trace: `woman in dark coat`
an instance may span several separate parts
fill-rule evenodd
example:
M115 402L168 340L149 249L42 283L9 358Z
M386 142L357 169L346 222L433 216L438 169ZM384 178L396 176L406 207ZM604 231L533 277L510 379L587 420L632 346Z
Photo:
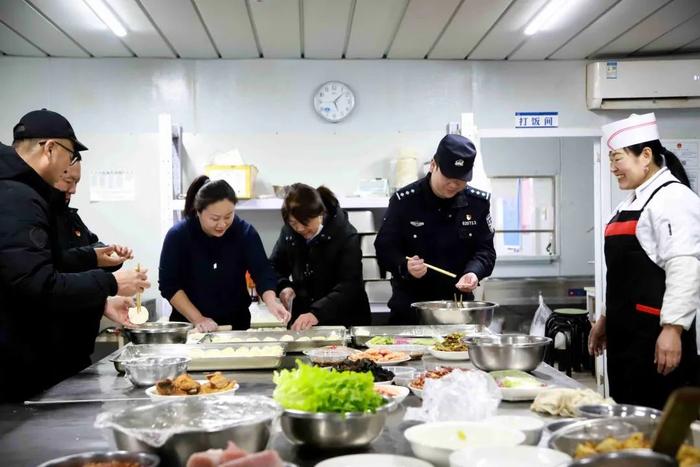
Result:
M234 330L244 330L250 327L251 316L249 310L251 299L246 286L245 274L248 270L254 279L258 293L270 313L285 323L289 320L289 313L276 299L275 291L276 277L267 258L261 239L253 226L235 215L236 196L232 187L224 180L210 181L207 176L200 176L189 187L185 204L185 219L171 228L165 238L161 254L159 283L161 295L169 301L173 307L170 321L190 321L201 332L215 331L219 325L232 325Z
M283 204L282 214L285 224L281 231L270 259L278 276L277 290L282 301L292 313L292 330L304 330L316 325L340 325L349 326L370 324L371 319L368 299L363 285L360 241L356 230L349 222L346 213L339 206L338 200L328 188L322 186L317 189L301 183L291 185Z

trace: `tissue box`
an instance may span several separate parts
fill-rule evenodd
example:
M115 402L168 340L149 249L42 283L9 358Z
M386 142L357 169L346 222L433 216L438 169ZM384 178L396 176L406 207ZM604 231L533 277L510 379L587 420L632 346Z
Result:
M254 185L258 170L256 166L247 164L245 165L209 165L205 167L205 172L212 180L221 179L226 181L231 185L239 199L250 199L254 198Z

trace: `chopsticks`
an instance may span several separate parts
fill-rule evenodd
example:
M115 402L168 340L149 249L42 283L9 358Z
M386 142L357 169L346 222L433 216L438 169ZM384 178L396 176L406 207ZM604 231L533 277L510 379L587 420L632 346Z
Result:
M137 292L136 301L136 309L139 314L141 311L141 291ZM141 268L140 267L140 263L138 263L136 269L137 272L140 272Z
M458 277L454 274L450 272L435 266L431 265L427 263L424 263L426 267L440 273L452 278ZM408 261L412 258L407 256L405 257Z
M64 404L96 403L115 402L142 401L152 400L150 398L138 397L132 398L122 397L120 398L106 399L102 398L88 399L62 400L57 399L53 400L30 400L24 401L24 405L41 405Z
M461 293L459 295L459 299L458 301L457 294L458 293L454 293L454 301L457 305L458 307L463 308L464 306L463 297Z

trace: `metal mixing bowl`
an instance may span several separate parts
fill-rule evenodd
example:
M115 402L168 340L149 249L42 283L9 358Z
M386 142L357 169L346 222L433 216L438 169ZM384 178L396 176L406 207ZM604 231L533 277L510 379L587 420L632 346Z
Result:
M281 420L282 431L292 444L311 446L320 449L352 448L366 446L380 436L384 428L387 414L396 404L385 399L385 404L373 412L331 413L325 412L321 413L292 410L286 410L282 413Z
M41 464L37 467L81 467L89 463L95 463L102 462L106 463L113 462L126 462L137 463L141 467L157 467L160 463L158 456L151 454L137 452L117 451L108 451L106 452L87 452L63 457L54 459Z
M516 370L529 371L533 370L543 361L545 352L552 339L545 337L516 334L505 334L493 336L476 336L467 338L466 341L469 348L469 355L472 362L476 367L485 371L508 370Z
M581 443L590 441L596 444L609 437L623 440L629 438L633 433L641 432L649 439L653 433L656 425L647 418L631 417L614 417L610 418L591 419L573 423L560 429L553 433L548 443L549 448L558 450L575 457L576 447Z
M662 412L659 410L647 407L634 405L622 404L588 404L579 406L576 410L579 415L586 418L630 417L637 417L655 419L660 419Z
M438 301L429 301L412 303L411 307L417 311L419 319L422 324L431 325L462 324L480 324L486 326L490 325L493 318L495 308L499 306L495 303L479 301L469 301L461 302L445 300Z
M142 357L122 362L129 380L136 386L149 386L153 385L158 381L168 378L173 379L177 376L186 372L188 363L192 360L188 357Z
M186 343L188 331L194 327L191 323L179 322L149 322L133 328L124 328L124 334L133 344L155 344L178 343Z
M272 399L264 396L243 396L227 397L223 396L218 398L181 399L176 401L158 402L127 409L113 414L107 426L111 431L118 448L131 451L142 451L158 454L164 466L184 466L191 454L212 448L217 449L226 448L228 442L232 441L239 447L249 452L257 452L265 449L270 439L272 422L279 416L281 409Z
M667 467L676 467L678 464L674 459L666 455L647 450L630 450L632 451L617 452L599 455L581 459L569 464L569 467Z
M547 435L550 436L555 432L565 427L583 420L579 418L565 418L550 423L545 426L544 430Z

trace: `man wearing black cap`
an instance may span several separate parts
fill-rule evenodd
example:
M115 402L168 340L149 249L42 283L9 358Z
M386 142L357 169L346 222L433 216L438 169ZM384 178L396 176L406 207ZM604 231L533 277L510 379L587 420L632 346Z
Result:
M418 324L418 316L410 305L414 302L449 299L461 295L464 300L473 300L473 291L481 280L491 274L496 260L490 214L489 193L467 187L467 181L471 180L476 150L470 139L450 133L441 140L430 166L430 172L426 177L399 189L391 199L382 225L375 241L377 259L382 268L391 272L393 293L389 303L391 324ZM455 274L455 279L427 268L426 263Z
M62 362L54 357L60 354L62 340L71 339L70 335L58 335L53 323L71 320L77 307L93 307L126 320L128 299L106 299L113 295L128 297L149 286L145 273L130 271L109 272L98 270L70 274L58 272L55 261L61 255L56 246L53 209L65 203L65 195L53 187L67 168L81 159L80 151L88 149L78 141L69 122L57 113L44 109L26 114L14 128L13 147L0 144L0 374L13 379L14 383L0 383L0 402L22 400L54 384L67 376L71 362Z

